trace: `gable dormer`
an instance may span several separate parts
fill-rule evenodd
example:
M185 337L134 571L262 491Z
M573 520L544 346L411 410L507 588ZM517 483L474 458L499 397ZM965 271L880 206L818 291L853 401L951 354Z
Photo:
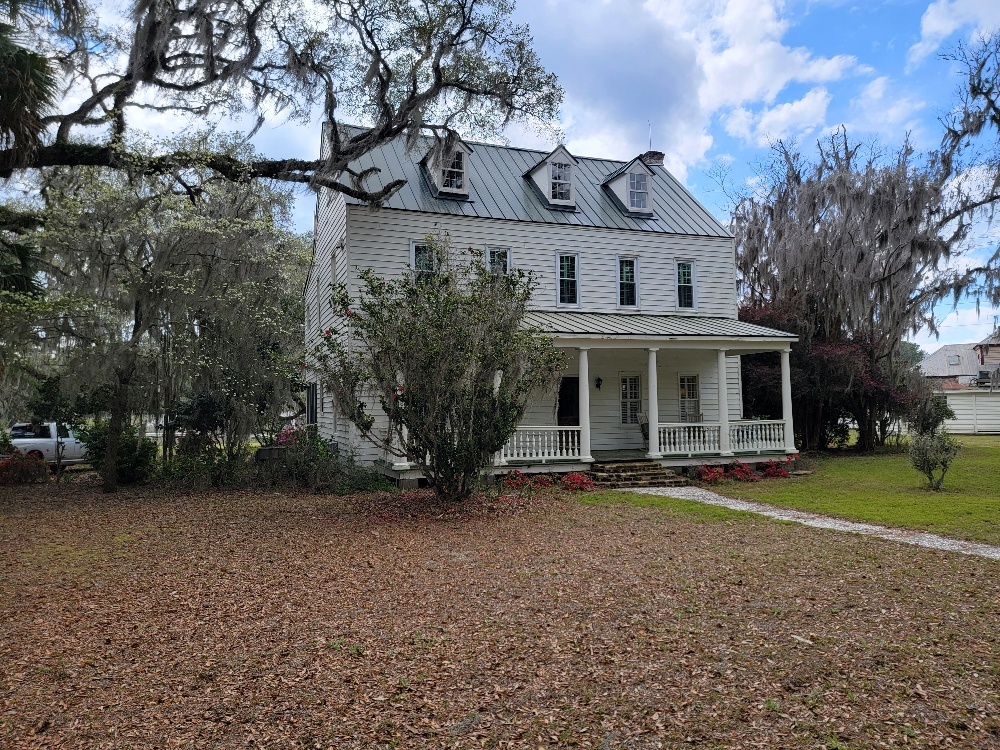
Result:
M473 152L470 146L459 139L448 152L442 147L435 147L424 158L421 163L434 190L436 197L445 198L468 199L470 179L470 156Z
M579 161L569 153L565 146L560 145L524 174L524 178L530 180L550 208L566 210L575 210L576 200L575 173Z
M647 158L648 153L632 160L606 177L602 184L605 191L613 197L621 210L627 215L639 217L653 217L652 184L655 174Z

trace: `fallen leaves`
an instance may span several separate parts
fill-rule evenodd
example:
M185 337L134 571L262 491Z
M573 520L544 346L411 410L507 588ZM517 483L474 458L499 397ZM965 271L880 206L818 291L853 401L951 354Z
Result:
M429 493L381 493L339 499L312 495L214 493L166 497L149 490L110 499L87 487L69 485L52 501L30 501L13 492L0 496L0 746L414 748L537 747L642 748L697 746L732 748L1000 747L998 688L1000 588L997 563L735 515L712 521L669 508L589 507L555 494L529 503L501 498L458 507L437 505Z

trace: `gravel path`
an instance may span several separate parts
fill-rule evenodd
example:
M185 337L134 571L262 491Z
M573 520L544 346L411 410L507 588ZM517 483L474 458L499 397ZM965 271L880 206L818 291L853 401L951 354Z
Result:
M878 537L887 540L996 560L1000 560L1000 547L986 544L953 539L926 532L891 528L865 523L844 520L821 515L723 496L709 490L692 487L669 487L665 488L636 488L629 491L652 495L658 495L694 501L752 513L784 521L791 521L814 527Z

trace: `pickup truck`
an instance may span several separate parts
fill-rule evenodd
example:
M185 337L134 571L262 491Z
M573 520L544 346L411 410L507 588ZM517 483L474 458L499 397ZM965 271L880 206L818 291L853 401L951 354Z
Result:
M11 427L9 431L10 439L13 446L26 456L35 456L54 466L57 462L57 456L61 454L61 464L68 465L86 462L86 448L73 432L64 425L53 423L19 423Z

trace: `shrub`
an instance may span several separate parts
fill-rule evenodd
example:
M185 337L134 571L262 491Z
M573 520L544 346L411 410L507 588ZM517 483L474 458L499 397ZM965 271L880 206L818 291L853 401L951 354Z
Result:
M133 425L123 425L120 438L117 461L117 479L119 484L125 485L142 483L149 479L156 471L157 447L155 442L139 434L138 428ZM80 438L86 446L88 459L92 465L103 477L108 435L108 421L98 420L91 426L79 429Z
M0 455L12 455L16 449L6 432L0 431Z
M927 435L937 432L947 419L954 419L956 415L948 404L945 396L937 393L932 393L917 401L912 408L908 416L907 423L912 433L920 435Z
M504 491L511 491L522 497L530 498L534 491L552 486L553 482L552 478L545 474L525 474L515 469L505 475L501 478L502 486Z
M11 454L0 462L0 485L14 485L48 481L48 473L47 466L43 459L24 455L11 445Z
M770 460L763 465L763 473L765 477L772 478L786 478L790 475L785 467L781 464L774 460Z
M727 468L726 474L728 478L739 481L748 482L758 481L760 476L749 464L738 461L733 461Z
M912 440L909 453L910 464L927 478L929 487L936 491L940 490L946 473L963 445L942 429L935 433L915 435Z
M267 462L259 467L258 474L262 479L272 485L292 484L316 492L323 491L339 493L345 493L386 488L389 480L372 467L363 467L357 464L352 456L339 453L329 441L319 437L314 428L301 427L283 429L275 442L284 449L277 460Z
M560 483L563 488L567 490L576 492L593 491L595 488L595 483L590 477L585 474L577 472L572 472L561 477Z
M726 477L724 468L719 466L702 465L695 468L693 473L696 479L701 482L713 484L723 481Z

